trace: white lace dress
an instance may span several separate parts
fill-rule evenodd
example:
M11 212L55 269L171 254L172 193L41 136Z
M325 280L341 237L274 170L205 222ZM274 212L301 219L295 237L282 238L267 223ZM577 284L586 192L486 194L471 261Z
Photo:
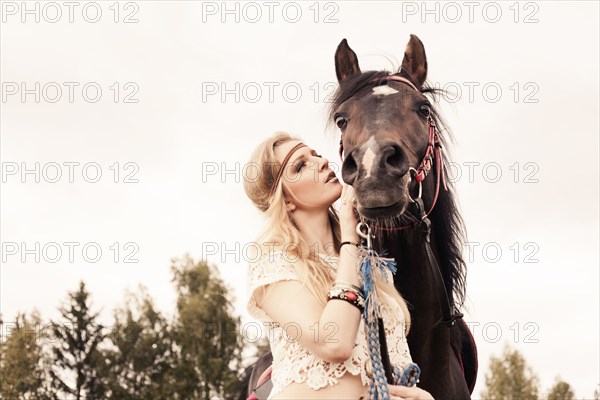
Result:
M288 338L284 329L271 319L269 315L257 305L254 296L255 290L260 287L277 281L300 280L293 263L288 260L282 252L275 251L256 262L250 263L248 271L248 289L249 299L246 307L251 316L265 323L273 357L272 376L273 388L268 399L281 392L283 388L293 382L301 383L305 382L311 388L317 390L337 383L339 378L347 372L353 375L360 375L363 384L368 387L370 379L367 370L372 371L368 350L366 328L362 318L351 356L343 363L332 363L323 360L307 350L295 338ZM382 305L382 311L390 360L392 364L403 368L412 361L406 339L404 314L395 301L390 301L392 306ZM323 258L336 270L339 259L333 255Z

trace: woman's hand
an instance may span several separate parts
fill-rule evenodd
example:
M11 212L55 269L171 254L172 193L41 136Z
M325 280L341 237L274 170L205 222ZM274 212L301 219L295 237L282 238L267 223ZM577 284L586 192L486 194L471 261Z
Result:
M357 243L359 242L359 237L355 230L358 223L354 206L355 194L352 186L342 183L343 187L341 197L340 195L341 205L339 215L340 219L341 237L342 241L349 241Z
M417 387L410 387L395 385L388 385L390 394L390 400L434 400L430 393L424 390Z

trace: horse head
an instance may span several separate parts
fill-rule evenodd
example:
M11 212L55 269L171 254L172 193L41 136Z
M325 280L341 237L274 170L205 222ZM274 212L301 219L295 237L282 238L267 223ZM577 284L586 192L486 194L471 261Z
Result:
M341 172L343 180L355 189L358 212L368 219L378 220L384 224L393 225L405 212L412 198L418 197L420 188L414 173L425 156L429 141L430 122L436 113L429 99L422 90L427 76L427 61L424 46L417 36L411 34L399 72L391 74L386 71L361 72L356 54L349 46L345 38L339 45L335 54L336 75L340 85L330 109L330 119L342 132L340 156L343 148L345 155ZM431 191L435 188L423 180L423 189Z

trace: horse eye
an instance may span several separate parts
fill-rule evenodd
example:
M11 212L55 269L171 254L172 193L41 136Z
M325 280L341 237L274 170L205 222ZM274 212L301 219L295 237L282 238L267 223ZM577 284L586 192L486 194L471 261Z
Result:
M425 117L429 117L431 113L431 110L429 106L425 104L421 106L419 112Z
M339 127L337 128L343 129L346 127L347 121L343 116L337 116L335 119L335 124Z

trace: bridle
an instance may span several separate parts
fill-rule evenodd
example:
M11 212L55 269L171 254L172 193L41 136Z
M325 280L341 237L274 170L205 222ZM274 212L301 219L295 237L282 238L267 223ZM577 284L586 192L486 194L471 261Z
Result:
M409 195L409 199L413 203L418 219L410 224L399 227L392 227L388 228L374 225L377 229L395 231L419 227L425 235L425 247L436 285L436 293L442 316L436 325L441 324L449 327L453 325L457 319L462 318L463 314L459 312L455 313L451 311L450 302L441 272L430 245L431 223L428 216L432 211L437 201L441 179L445 190L447 190L444 174L443 163L443 154L438 131L435 121L430 113L427 118L428 130L428 142L425 155L417 168L409 167L409 175L414 172L415 178L419 186L418 195L416 199ZM436 187L434 199L428 212L426 214L422 198L422 183L431 170L433 161L436 166ZM378 78L374 79L382 84L390 80L402 82L412 87L415 91L420 92L413 83L407 79L397 75L390 75L382 79ZM340 158L343 163L343 141L341 138L339 152ZM359 226L365 223L361 222Z

